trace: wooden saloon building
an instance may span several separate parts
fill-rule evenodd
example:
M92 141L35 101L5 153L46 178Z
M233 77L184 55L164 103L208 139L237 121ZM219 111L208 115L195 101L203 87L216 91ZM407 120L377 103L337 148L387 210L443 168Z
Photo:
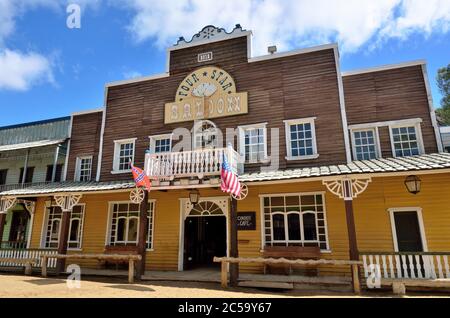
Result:
M280 53L272 51L267 56L251 57L251 33L238 26L230 32L209 25L188 41L182 38L167 50L167 66L164 74L106 84L103 109L73 114L71 118L64 182L32 185L2 192L0 212L5 213L18 204L28 203L31 219L27 250L0 249L0 257L55 253L64 254L139 254L144 258L138 264L138 271L188 271L213 265L213 257L233 256L243 258L257 258L270 256L335 260L361 260L361 277L370 275L370 264L380 265L381 277L419 279L450 278L450 154L444 153L433 107L425 62L419 61L344 73L340 69L338 45L332 44ZM220 168L224 154L244 187L243 195L237 200L220 191ZM312 267L293 266L294 275L349 277L351 273L349 266L322 264ZM129 161L143 168L153 181L150 194L134 189ZM239 264L240 273L276 272L281 269L255 262ZM110 266L107 261L81 260L82 267L100 269Z

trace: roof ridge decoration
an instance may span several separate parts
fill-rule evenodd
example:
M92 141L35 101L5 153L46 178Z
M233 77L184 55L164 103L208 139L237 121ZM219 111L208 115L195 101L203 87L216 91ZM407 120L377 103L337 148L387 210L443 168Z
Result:
M184 37L180 37L175 45L176 46L182 46L187 44L191 44L197 42L201 42L209 40L215 38L222 38L228 35L233 35L239 33L246 32L242 28L240 24L236 24L234 28L231 32L226 32L225 28L218 28L213 25L209 25L205 26L202 30L193 36L190 41L186 41Z

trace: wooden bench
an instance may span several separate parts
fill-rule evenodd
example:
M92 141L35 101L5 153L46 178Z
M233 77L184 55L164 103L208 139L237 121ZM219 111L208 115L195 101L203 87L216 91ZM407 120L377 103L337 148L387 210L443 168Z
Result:
M20 259L14 258L0 258L0 263L4 262L7 263L19 264L23 264L25 268L25 275L31 275L32 273L32 265L34 265L38 264L39 260L40 259L30 258L24 258Z
M129 269L128 278L129 283L133 283L135 274L135 262L139 261L142 259L141 255L134 255L130 254L126 255L110 254L111 255L101 254L73 254L67 255L58 254L54 255L41 255L42 261L42 276L47 278L47 263L49 258L62 259L94 259L100 261L127 261L129 265Z
M269 246L264 248L263 255L264 258L270 258L277 259L282 258L290 260L302 259L303 260L319 260L321 255L319 247L310 247L288 246ZM284 268L289 267L289 274L292 274L292 264L286 265L280 265ZM264 274L266 274L269 264L264 264Z

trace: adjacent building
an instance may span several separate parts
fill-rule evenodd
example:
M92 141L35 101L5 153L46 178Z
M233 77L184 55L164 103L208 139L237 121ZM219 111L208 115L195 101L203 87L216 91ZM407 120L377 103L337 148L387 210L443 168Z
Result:
M333 44L255 57L251 53L251 33L238 26L230 32L211 26L206 27L189 41L182 38L167 51L167 68L164 74L106 84L104 108L72 115L70 119L70 145L64 182L7 190L1 193L3 211L18 200L29 202L33 210L33 229L28 238L28 247L41 252L58 248L61 253L99 253L133 249L144 256L143 266L147 270L183 271L212 265L213 256L237 255L244 257L260 257L267 247L316 247L323 259L364 259L364 275L368 275L368 263L377 261L385 275L419 275L416 267L428 263L426 275L450 276L447 256L450 249L450 154L444 154L439 129L432 104L425 61L418 61L345 73L341 72L338 46ZM224 156L243 184L244 194L235 201L220 190L220 171ZM141 192L134 189L129 162L145 169L153 184L148 200L139 200ZM350 276L349 268L321 266L316 271L317 275ZM246 272L263 272L262 264L244 264L240 270ZM249 222L236 233L231 224L244 215ZM61 229L65 225L68 243L67 252L61 245ZM411 268L404 274L401 255L409 255ZM103 264L87 263L83 266L102 269Z

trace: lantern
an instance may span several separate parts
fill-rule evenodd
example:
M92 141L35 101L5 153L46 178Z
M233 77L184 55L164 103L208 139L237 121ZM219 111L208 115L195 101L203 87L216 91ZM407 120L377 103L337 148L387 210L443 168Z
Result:
M418 194L421 190L421 182L420 178L414 175L407 177L404 182L406 187L408 191L409 192L413 194Z
M195 189L191 191L190 191L189 195L190 203L193 205L197 204L199 202L200 196L199 191Z

